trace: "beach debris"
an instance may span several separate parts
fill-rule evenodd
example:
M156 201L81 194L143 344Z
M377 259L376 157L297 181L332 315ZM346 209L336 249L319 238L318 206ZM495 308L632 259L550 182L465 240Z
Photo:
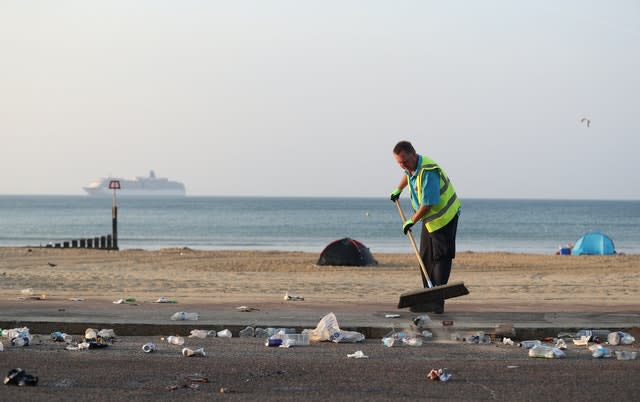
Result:
M195 329L190 331L190 335L187 337L192 338L198 338L203 339L207 337L207 336L211 336L215 337L216 336L216 332L212 330L209 331L205 330Z
M179 336L168 336L166 339L168 343L176 345L183 345L185 341L185 340L183 337Z
M433 338L433 333L431 331L427 330L423 330L421 333L422 337L428 340L432 340Z
M4 350L4 346L2 342L0 340L0 352L3 352Z
M281 346L283 341L282 340L281 338L275 338L271 337L265 341L265 346L270 347L277 347Z
M46 263L51 267L56 267L57 265L56 263L48 262Z
M95 329L91 328L87 328L85 331L85 336L83 337L87 340L92 340L97 338L97 332Z
M382 338L382 342L385 346L390 347L403 345L414 346L422 346L422 337L421 337L415 333L408 333L405 331L397 331L393 330L388 333Z
M148 342L142 346L142 349L144 353L150 353L156 350L156 346L155 343L151 342Z
M254 337L255 335L255 330L253 326L246 326L245 328L239 331L239 336L242 337Z
M454 321L452 320L442 320L442 322L441 322L443 327L454 326Z
M175 300L172 300L167 298L163 296L159 297L154 303L162 303L171 304L175 304L179 303Z
M565 340L563 339L557 339L555 345L555 347L561 350L565 350L567 349L567 345Z
M606 348L603 346L599 344L596 344L589 346L589 350L593 351L592 352L592 357L597 358L608 357L612 357L613 355L611 349Z
M201 384L210 382L206 376L195 374L196 375L185 376L184 381L180 384L175 384L168 387L167 386L167 390L172 391L177 390L181 388L185 388L195 390L199 388Z
M122 298L112 302L114 303L112 304L121 304L138 305L136 302L136 298L132 297L127 297L129 298Z
M590 336L582 336L579 338L575 338L573 339L573 343L578 346L587 346L590 338Z
M182 311L174 313L171 317L171 320L177 321L194 320L198 320L199 316L199 314L195 312L187 312Z
M362 352L364 351L359 350L351 354L347 354L348 359L349 358L362 359L368 359L369 357Z
M536 345L529 349L528 353L529 357L538 358L561 358L565 357L565 353L561 350L557 348L551 346L541 345Z
M423 327L430 326L432 322L432 321L429 315L425 314L413 318L412 321L415 325L419 327Z
M433 369L427 374L427 378L430 380L446 382L446 381L450 380L451 376L451 374L449 373L447 368L442 368L438 369Z
M203 348L201 348L194 350L186 347L182 349L182 355L188 357L197 356L201 356L205 358L206 354Z
M525 349L530 349L536 346L538 346L542 345L542 342L539 340L526 340L519 343L518 346Z
M25 288L20 291L21 296L18 297L18 300L46 300L46 295L44 294L38 295L34 295L33 289L29 288Z
M221 338L231 338L232 336L232 334L230 330L229 329L225 329L218 332L217 331L217 336Z
M115 338L116 337L115 333L113 329L101 329L97 334L96 338L101 338L105 340L111 340Z
M330 341L337 343L344 342L359 342L364 341L365 337L364 335L358 332L354 331L340 330L335 314L332 312L324 316L319 322L315 329L305 329L302 333L307 333L311 342Z
M56 342L62 342L71 343L73 340L72 336L62 332L58 331L54 331L51 335L51 339Z
M284 300L287 301L304 301L304 297L300 296L293 295L289 295L287 291L284 296Z
M635 360L637 357L637 351L615 351L615 353L617 360Z
M580 121L580 122L584 124L585 122L587 127L590 127L591 122L590 119L586 118L587 117L582 117Z
M608 334L607 340L610 345L618 345L620 344L625 345L629 345L635 343L635 338L631 335L627 333L620 331L616 331Z
M237 310L241 312L245 312L258 311L260 310L257 308L247 306L244 305L236 307L236 311Z
M584 336L588 337L587 341L595 342L596 343L600 343L605 340L611 331L604 329L582 329L577 332L574 336L574 338L580 338Z
M503 344L513 346L515 344L513 340L511 338L505 337L504 336L503 341L502 339Z
M385 314L385 318L399 318L400 316L400 314Z
M38 377L26 373L23 369L20 368L10 369L4 380L5 385L30 386L35 386L38 382Z
M72 297L68 300L76 302L85 301L85 298L81 297Z

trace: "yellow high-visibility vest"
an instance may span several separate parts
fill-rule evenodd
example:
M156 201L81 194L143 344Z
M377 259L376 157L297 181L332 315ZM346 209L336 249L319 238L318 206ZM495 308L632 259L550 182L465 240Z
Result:
M434 160L422 155L422 164L417 175L417 187L416 191L418 200L421 200L423 196L423 187L422 178L425 171L435 170L439 174L440 180L440 200L438 204L431 207L427 213L422 219L428 231L431 233L443 227L447 224L455 217L459 210L461 205L454 188L447 175L444 171ZM416 211L419 207L412 198L412 206Z

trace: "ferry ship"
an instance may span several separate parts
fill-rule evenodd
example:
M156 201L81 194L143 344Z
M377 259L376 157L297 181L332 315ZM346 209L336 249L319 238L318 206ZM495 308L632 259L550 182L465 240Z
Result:
M186 190L183 183L176 181L171 181L166 178L156 177L155 173L152 169L148 176L137 176L134 180L115 177L109 177L97 179L83 188L89 196L96 197L104 197L113 195L113 190L109 189L109 183L113 180L118 180L120 183L120 189L116 191L118 196L149 197L178 197L186 195Z

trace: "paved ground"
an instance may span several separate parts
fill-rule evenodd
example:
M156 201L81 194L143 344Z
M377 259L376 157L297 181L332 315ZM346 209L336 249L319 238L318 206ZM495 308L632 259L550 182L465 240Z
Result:
M2 400L147 400L170 399L208 400L213 399L252 400L431 400L636 400L640 390L640 360L593 359L588 349L570 344L564 359L531 359L525 350L496 342L483 346L450 340L453 333L464 335L480 330L490 333L513 324L515 331L514 339L537 339L583 328L602 328L632 332L639 341L640 313L602 311L592 306L585 311L536 312L534 307L522 312L479 311L459 306L441 316L431 315L430 329L437 336L419 347L384 347L379 338L393 328L408 327L415 314L374 305L316 305L288 303L262 304L259 311L238 312L235 305L163 305L148 303L136 305L115 305L109 302L71 302L66 300L29 301L0 301L0 327L7 328L26 325L36 337L33 345L22 348L9 346L4 338L5 351L0 353L0 374L4 377L10 368L20 367L41 378L37 387L2 386L0 393ZM341 328L356 330L368 336L364 343L348 344L322 343L290 348L268 348L257 338L230 338L187 339L186 347L204 347L208 356L187 358L180 355L180 349L161 340L162 336L174 334L188 335L191 329L231 329L234 335L248 324L266 327L314 328L322 316L331 311L335 313ZM48 334L54 330L65 331L79 337L87 327L115 329L118 339L113 345L103 350L66 351L63 344L51 342ZM447 367L453 376L449 382L430 381L426 377L430 369ZM169 318L175 311L195 311L200 313L200 321L173 322ZM149 355L139 349L147 341L156 342L159 350ZM370 359L353 360L345 355L361 349ZM208 383L190 382L189 376L207 377ZM616 346L615 350L639 350L638 343L630 346ZM390 313L401 315L397 318L385 318Z

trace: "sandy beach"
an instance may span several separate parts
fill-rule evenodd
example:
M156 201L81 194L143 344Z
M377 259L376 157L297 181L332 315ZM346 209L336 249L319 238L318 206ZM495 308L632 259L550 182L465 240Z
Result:
M139 302L152 302L162 296L182 303L253 304L280 302L286 292L304 297L304 303L323 304L351 303L367 307L396 305L400 294L422 287L414 254L375 254L378 266L358 267L329 267L316 265L318 254L298 252L228 251L200 251L187 248L151 251L141 250L104 251L99 250L34 248L0 248L0 299L9 300L25 296L25 289L31 289L33 296L43 295L49 300L81 297L88 301L100 301L134 297ZM640 255L600 256L569 256L464 252L457 255L450 281L463 281L470 291L469 295L449 300L446 310L527 311L533 308L537 311L636 311L640 301L640 272Z

